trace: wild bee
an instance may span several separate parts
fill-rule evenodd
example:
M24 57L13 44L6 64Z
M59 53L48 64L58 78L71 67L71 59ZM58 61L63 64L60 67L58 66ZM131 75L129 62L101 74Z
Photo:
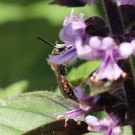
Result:
M54 71L56 76L59 87L61 91L64 96L65 97L73 100L77 100L77 99L74 93L75 90L73 85L67 80L65 76L67 72L67 65L63 65L61 64L59 65L52 63L49 62L50 65L52 70ZM54 55L59 55L64 51L68 50L72 48L72 45L67 46L59 44L54 45L49 42L38 37L36 37L40 40L44 42L54 48L51 54Z

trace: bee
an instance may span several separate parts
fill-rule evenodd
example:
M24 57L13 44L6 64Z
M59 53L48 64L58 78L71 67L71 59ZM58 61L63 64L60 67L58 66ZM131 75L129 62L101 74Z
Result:
M73 85L67 80L65 76L67 72L67 64L62 65L62 64L59 65L52 63L49 62L50 65L52 70L54 71L57 81L59 87L61 91L61 92L65 98L68 98L72 100L77 100L77 99L74 93L75 89ZM63 53L64 51L69 50L72 48L72 45L67 46L58 44L56 45L54 45L47 41L40 38L41 37L36 37L40 40L44 42L54 48L51 54L55 56L55 55L59 55Z
M63 74L64 73L65 75L65 69L66 67L62 65L60 65L56 68L58 68L57 72L55 67L55 71L54 71L56 76L59 87L61 91L64 96L65 97L73 100L77 100L76 96L74 94L75 89L74 88L72 84L67 80ZM54 70L54 67L53 68Z

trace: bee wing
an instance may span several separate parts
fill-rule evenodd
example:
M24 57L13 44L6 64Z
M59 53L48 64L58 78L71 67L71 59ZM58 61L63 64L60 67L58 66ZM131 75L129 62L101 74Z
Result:
M74 90L75 90L71 83L62 75L58 74L56 74L57 81L60 89L61 91L64 96L65 97L73 100L77 100L76 95L75 97Z

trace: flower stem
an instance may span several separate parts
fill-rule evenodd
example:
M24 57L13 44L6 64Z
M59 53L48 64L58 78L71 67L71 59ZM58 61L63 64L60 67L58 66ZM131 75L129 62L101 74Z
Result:
M105 10L106 15L108 22L109 27L112 34L118 35L123 34L123 25L120 14L119 9L117 5L114 1L110 0L102 0Z

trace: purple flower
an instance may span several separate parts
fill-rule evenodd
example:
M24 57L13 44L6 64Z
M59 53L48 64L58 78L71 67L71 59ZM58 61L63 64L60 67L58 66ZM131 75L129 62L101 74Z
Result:
M118 4L121 5L135 5L135 0L118 0Z
M66 17L63 24L63 28L61 30L59 35L62 42L63 41L65 44L56 44L56 49L58 45L60 46L58 47L65 45L65 49L61 52L60 53L59 55L49 55L49 57L48 61L52 63L59 64L57 65L67 63L74 61L77 57L77 55L75 45L78 40L78 39L82 39L84 37L85 33L86 23L85 25L84 18L84 14L80 13L81 14L77 15L74 13L74 10L72 10L70 17ZM70 46L69 48L67 47Z
M117 5L134 5L135 3L135 1L133 0L113 0L115 1L119 4ZM95 3L96 0L83 0L87 3L91 3L89 4L94 3Z
M96 81L104 79L112 80L117 80L120 76L125 77L126 75L126 73L121 69L117 63L118 60L122 59L126 59L131 55L133 51L133 47L132 47L131 43L125 42L118 45L114 39L110 37L101 38L99 37L91 37L89 41L89 44L83 45L81 41L77 43L76 47L78 56L80 59L91 60L102 60L102 62L99 68L94 72L92 77L91 78L90 77L91 81Z
M71 119L80 120L80 118L83 118L85 114L85 111L81 109L75 109L77 110L73 110L65 113L66 114L60 115L56 118L58 119Z
M91 106L92 107L90 104L91 104L95 104L100 98L100 96L98 95L92 96L88 94L86 94L84 93L84 89L82 87L78 86L76 87L75 88L74 93L77 98L79 102L79 103L76 104L77 109L64 113L66 114L60 115L59 114L58 119L64 118L67 119L72 119L79 120L80 118L84 118L85 114L90 110L91 110ZM88 104L84 104L87 102L91 102L92 103Z
M77 58L77 55L75 47L72 47L71 49L63 51L63 52L58 55L49 55L48 61L52 63L58 64L58 65L62 64L66 64L73 61Z
M75 87L75 90L74 93L78 100L81 102L86 102L89 101L89 102L92 102L93 104L96 103L100 99L100 95L95 95L94 96L84 93L84 88L80 87L80 86ZM83 107L81 105L80 107L82 110L86 110L84 109L85 107L83 106ZM90 107L87 107L87 108L90 108ZM83 108L84 107L84 108Z
M60 32L60 36L59 34L61 41L62 41L67 44L75 44L76 40L79 38L83 38L83 37L85 33L86 23L85 25L84 18L84 14L80 13L81 14L77 15L73 12L75 11L73 9L70 16L65 18L63 25L63 27Z
M134 5L135 3L135 1L133 0L113 0L115 1L119 4L117 5ZM85 2L91 4L96 2L98 0L82 0Z
M121 126L118 125L119 120L118 119L117 117L113 116L108 116L102 120L99 121L95 116L90 116L89 114L86 118L85 116L85 120L88 125L89 125L88 128L89 131L102 132L106 132L106 135L122 135L122 130Z

